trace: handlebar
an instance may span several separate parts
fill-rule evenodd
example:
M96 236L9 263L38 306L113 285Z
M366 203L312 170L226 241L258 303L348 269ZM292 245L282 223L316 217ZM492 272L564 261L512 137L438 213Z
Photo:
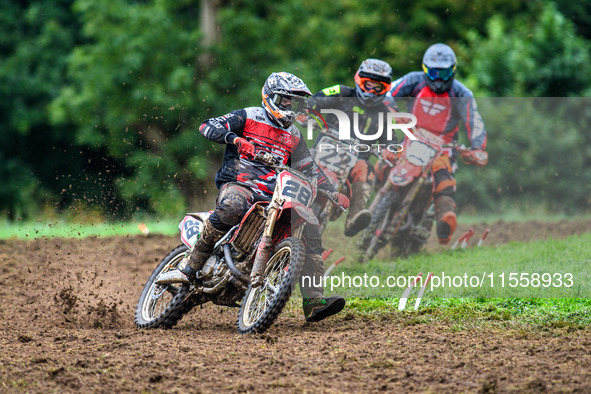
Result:
M338 203L334 198L331 193L325 190L321 189L317 189L319 194L321 194L327 197L331 203L340 209L345 213L347 212L345 208L344 208L340 205Z
M372 150L370 151L369 152L370 156L374 156L379 160L383 161L391 167L394 167L394 163L393 163L390 161L383 158L382 155Z
M270 153L262 151L258 151L255 155L253 159L260 162L274 166L276 166L280 164L279 159L270 154Z
M255 154L254 160L264 163L273 168L279 170L287 170L291 172L295 173L299 176L307 179L308 177L296 170L290 167L283 165L279 164L279 159L266 152L260 151ZM316 188L318 193L326 196L334 205L338 207L344 212L346 212L346 209L339 205L330 192L322 189Z
M444 148L450 148L453 150L455 150L460 153L469 151L472 149L468 148L462 144L458 144L457 142L451 142L453 143L441 145Z

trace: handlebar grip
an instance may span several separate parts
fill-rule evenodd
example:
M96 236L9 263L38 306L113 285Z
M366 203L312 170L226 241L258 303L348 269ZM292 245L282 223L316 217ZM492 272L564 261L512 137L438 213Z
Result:
M254 159L261 162L268 164L274 165L278 164L278 160L272 155L269 153L261 151L260 151L255 154L255 155Z
M317 189L318 191L318 193L325 195L331 202L334 205L340 209L345 213L348 211L340 205L339 205L337 201L333 198L332 193L322 189Z

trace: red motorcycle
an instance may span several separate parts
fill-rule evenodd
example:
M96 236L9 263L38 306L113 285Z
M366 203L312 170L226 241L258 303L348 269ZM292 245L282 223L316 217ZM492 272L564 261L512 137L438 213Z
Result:
M186 264L191 249L197 240L209 213L189 213L179 225L182 243L170 252L157 266L148 280L140 296L135 313L135 323L138 328L172 327L195 306L211 301L218 305L239 307L237 326L240 333L263 332L272 325L284 307L296 283L305 260L305 248L302 241L304 227L308 224L319 225L310 207L318 192L325 192L316 188L315 183L299 172L289 167L275 164L273 156L265 153L260 153L254 158L278 172L274 193L269 200L256 202L249 210L240 223L232 228L215 246L211 255L197 275L198 282L196 286L174 282L174 270ZM331 196L326 193L328 198L335 203Z
M423 246L429 237L435 216L433 200L434 182L432 170L433 164L438 157L453 150L461 152L469 150L455 143L446 145L441 138L419 128L412 133L418 139L414 140L406 138L403 143L403 149L400 157L390 171L387 179L376 195L369 209L372 213L372 221L361 237L359 247L362 251L359 257L360 261L368 261L382 248L387 245L391 245L392 259L399 256L404 257L418 252Z

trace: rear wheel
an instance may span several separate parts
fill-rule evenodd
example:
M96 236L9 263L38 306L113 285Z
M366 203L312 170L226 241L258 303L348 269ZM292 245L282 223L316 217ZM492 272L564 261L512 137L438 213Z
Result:
M189 286L179 284L157 285L154 282L160 273L175 269L185 256L188 250L187 245L181 244L171 251L160 263L153 272L143 289L138 302L135 313L135 321L136 327L142 329L162 327L167 328L174 326L191 307L186 299L189 291Z
M237 322L238 331L242 334L251 333L262 333L272 325L281 312L290 296L297 280L305 259L305 249L300 240L294 237L289 237L279 243L276 247L267 264L264 274L264 281L263 285L256 287L249 286L241 305Z

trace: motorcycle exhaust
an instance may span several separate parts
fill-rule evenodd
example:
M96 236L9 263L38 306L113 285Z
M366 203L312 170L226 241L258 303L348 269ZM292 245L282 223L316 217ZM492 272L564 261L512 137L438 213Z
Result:
M249 278L240 271L235 265L232 258L229 244L225 244L223 247L224 255L224 260L231 272L237 279L247 284L250 282Z

